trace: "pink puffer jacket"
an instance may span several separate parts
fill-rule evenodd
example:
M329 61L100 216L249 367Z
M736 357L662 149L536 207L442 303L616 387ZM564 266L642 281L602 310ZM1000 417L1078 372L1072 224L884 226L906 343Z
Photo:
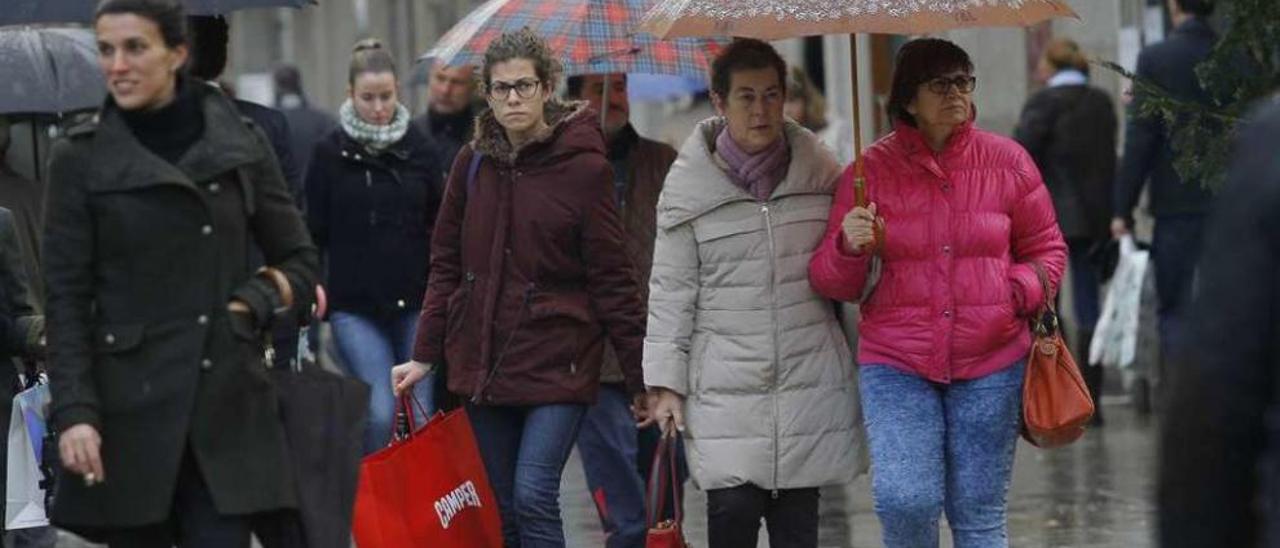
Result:
M984 377L1025 359L1031 340L1027 319L1045 300L1033 263L1043 264L1055 292L1065 267L1066 249L1051 200L1033 160L1017 142L976 128L969 122L955 131L944 151L935 155L917 129L903 124L868 150L865 157L868 196L886 222L883 275L861 312L859 363L890 365L940 383ZM810 281L817 293L846 302L858 299L868 278L870 255L853 256L843 252L840 223L854 203L852 166L842 175L825 237L810 263Z

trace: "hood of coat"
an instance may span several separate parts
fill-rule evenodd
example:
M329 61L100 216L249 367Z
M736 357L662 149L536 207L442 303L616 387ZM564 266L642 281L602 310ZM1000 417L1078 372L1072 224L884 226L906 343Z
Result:
M755 198L729 179L724 162L714 154L716 138L726 125L726 120L717 116L702 121L681 147L679 154L667 177L658 206L658 227L667 229L693 220L727 203ZM821 142L817 136L794 121L786 120L783 133L791 150L791 161L785 178L775 189L771 199L798 194L833 194L842 168L833 155Z
M491 109L487 109L477 117L472 148L503 165L509 166L528 163L543 165L553 164L566 157L585 152L605 153L604 138L599 126L598 116L592 114L585 101L563 101L552 98L543 106L548 128L518 148L514 148L508 140L504 129L497 120Z
M109 97L101 111L95 135L95 170L100 181L133 186L145 185L157 182L191 182L208 180L228 171L260 160L266 149L251 129L250 122L242 118L230 100L220 91L210 86L193 86L200 97L201 107L205 121L205 131L198 141L186 152L175 166L148 151L132 133L114 102Z

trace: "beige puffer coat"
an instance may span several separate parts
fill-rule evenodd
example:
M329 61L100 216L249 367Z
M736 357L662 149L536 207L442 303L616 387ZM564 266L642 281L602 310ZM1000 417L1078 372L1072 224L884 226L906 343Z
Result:
M811 254L822 238L840 166L812 133L788 121L785 133L793 154L788 173L766 204L759 202L729 180L711 150L724 121L716 117L702 122L682 147L658 202L658 228L650 286L649 317L643 364L646 385L671 389L686 396L686 446L692 477L703 490L751 484L767 489L803 488L848 482L867 467L855 365L832 303L811 290L806 272Z

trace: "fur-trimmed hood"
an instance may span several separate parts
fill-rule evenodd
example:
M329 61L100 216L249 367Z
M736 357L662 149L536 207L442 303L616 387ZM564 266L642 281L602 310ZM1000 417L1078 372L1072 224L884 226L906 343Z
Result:
M513 148L491 108L487 109L477 116L472 148L503 165L509 166L522 163L550 164L569 156L585 152L605 153L606 149L598 118L584 101L566 101L550 98L544 106L544 114L548 124L547 129L520 147Z

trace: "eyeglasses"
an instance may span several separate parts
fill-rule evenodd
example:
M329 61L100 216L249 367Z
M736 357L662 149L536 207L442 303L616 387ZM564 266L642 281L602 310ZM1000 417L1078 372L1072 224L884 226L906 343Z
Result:
M941 77L930 80L926 83L928 90L938 95L947 95L953 87L961 94L968 94L973 92L976 87L976 77L968 75L964 75L951 78Z
M492 100L499 101L508 99L511 91L514 90L517 96L522 99L530 99L540 86L541 82L535 79L526 79L519 80L514 83L508 83L499 81L489 84L488 89L488 94Z

